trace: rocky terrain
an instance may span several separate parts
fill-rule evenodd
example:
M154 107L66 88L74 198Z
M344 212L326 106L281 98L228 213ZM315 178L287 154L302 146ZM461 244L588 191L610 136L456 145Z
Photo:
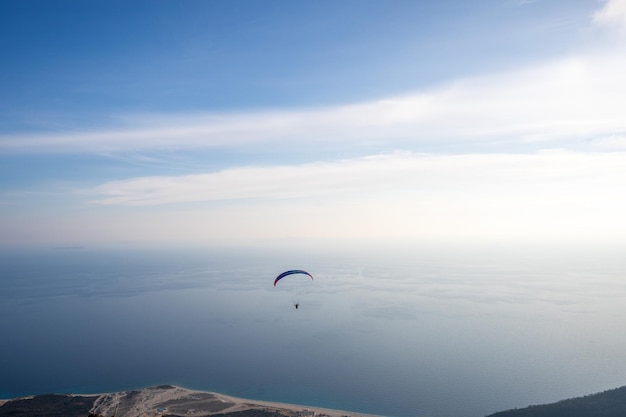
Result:
M216 416L245 417L355 417L363 415L335 410L316 408L307 408L295 405L248 400L210 392L196 391L169 385L136 390L96 395L80 395L52 394L21 398L0 402L0 417L118 417L193 417Z

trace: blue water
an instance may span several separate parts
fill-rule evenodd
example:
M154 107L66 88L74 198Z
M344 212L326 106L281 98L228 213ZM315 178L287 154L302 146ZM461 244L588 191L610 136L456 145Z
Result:
M557 400L626 385L626 262L623 248L561 248L406 246L390 248L315 248L177 249L99 249L80 248L5 250L0 253L0 397L53 392L92 393L118 391L159 384L172 384L250 398L349 410L391 416L479 417L501 410ZM283 270L303 268L315 274L315 281L301 281L289 288L272 287L273 278ZM301 304L297 311L292 305L295 292Z

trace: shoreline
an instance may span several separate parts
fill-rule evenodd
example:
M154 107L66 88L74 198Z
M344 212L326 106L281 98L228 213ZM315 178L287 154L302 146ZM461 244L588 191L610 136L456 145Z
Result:
M345 410L332 409L307 405L294 404L259 400L253 400L216 393L212 393L222 397L227 398L235 402L238 401L241 403L252 403L269 407L288 409L295 411L310 410L333 417L349 416L352 417L383 417L379 415L363 413Z
M54 396L88 399L89 413L104 416L129 417L159 417L169 415L202 416L261 411L271 416L300 417L381 417L371 414L306 405L257 400L233 396L210 391L195 390L173 385L161 385L133 390L107 393L81 394L74 393L52 394ZM9 402L18 401L23 404L30 400L35 403L37 399L50 394L24 396L7 399L0 399L0 409Z

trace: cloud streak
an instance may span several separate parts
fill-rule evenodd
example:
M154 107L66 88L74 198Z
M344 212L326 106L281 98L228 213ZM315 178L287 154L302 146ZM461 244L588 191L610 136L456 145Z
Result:
M435 155L399 153L321 163L267 167L234 168L210 174L174 177L145 177L106 183L96 188L89 218L71 217L75 235L104 241L126 235L132 240L220 242L232 240L303 238L407 239L433 241L550 241L621 241L626 234L623 218L626 206L623 190L626 185L626 154L618 152L581 153L565 151L548 151L531 154ZM22 228L43 228L36 222L31 221ZM48 234L55 235L59 230L50 230Z
M170 177L143 177L104 183L93 190L97 196L91 203L102 205L152 206L168 204L260 199L266 200L285 199L305 199L315 197L350 198L380 195L393 195L398 199L446 193L452 196L465 196L490 195L499 199L503 194L520 195L527 193L533 195L545 190L573 191L574 186L579 194L586 190L593 194L604 188L611 189L626 185L626 153L580 153L561 151L528 154L429 155L425 154L397 153L337 161L267 167L232 168L213 173Z
M3 207L1 242L42 241L71 244L78 242L186 242L220 244L227 242L247 243L277 239L356 239L360 240L403 239L432 242L491 241L530 242L623 242L626 230L623 214L626 210L626 152L578 152L555 150L521 154L506 153L490 154L439 155L404 152L333 161L265 167L256 166L225 169L218 172L195 175L142 177L107 182L71 197L90 198L91 204L72 204L71 209L50 207L44 214L19 207Z
M291 148L306 144L328 145L340 143L356 145L376 143L413 149L421 144L437 143L530 142L562 141L566 143L626 132L626 122L622 110L626 105L626 59L620 56L602 56L570 58L535 67L499 74L460 80L430 90L377 100L340 106L293 110L279 110L225 114L199 114L174 117L160 115L127 117L122 127L67 134L7 134L0 136L0 153L107 153L153 150L179 150L205 148L236 148L275 143Z

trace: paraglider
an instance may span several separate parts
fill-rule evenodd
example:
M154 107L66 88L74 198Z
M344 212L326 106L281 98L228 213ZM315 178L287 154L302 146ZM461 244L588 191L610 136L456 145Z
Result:
M303 274L308 275L313 281L313 276L309 273L303 270L290 270L282 273L277 276L274 281L274 286L276 286L277 282L283 278L289 275L296 274Z
M280 274L275 278L274 283L275 288L277 284L277 283L284 278L291 275L298 274L302 274L310 277L312 281L314 279L312 275L308 272L303 270L289 270ZM292 286L292 291L294 299L293 302L295 308L298 309L300 304L300 303L295 294L295 291Z

